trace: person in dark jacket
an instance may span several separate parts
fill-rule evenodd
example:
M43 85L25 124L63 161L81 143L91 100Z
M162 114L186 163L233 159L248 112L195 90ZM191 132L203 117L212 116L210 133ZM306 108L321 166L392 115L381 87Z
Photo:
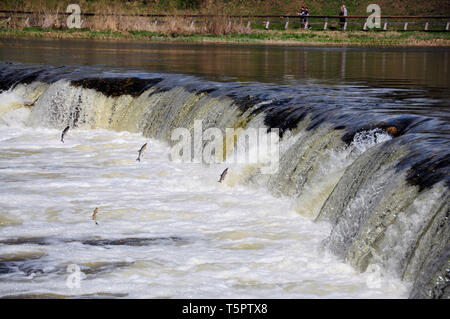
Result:
M341 28L343 28L345 23L348 20L345 18L343 18L347 16L347 10L345 5L342 5L340 9L340 11L339 15L341 16L340 21Z
M305 6L302 6L300 12L296 14L299 15L300 15L301 19L300 17L300 23L301 27L303 27L306 20L305 19L306 14L306 10Z
M305 22L305 26L308 25L308 18L306 17L310 16L309 8L307 7L305 7L305 19L304 17ZM311 29L311 26L308 26L309 29Z

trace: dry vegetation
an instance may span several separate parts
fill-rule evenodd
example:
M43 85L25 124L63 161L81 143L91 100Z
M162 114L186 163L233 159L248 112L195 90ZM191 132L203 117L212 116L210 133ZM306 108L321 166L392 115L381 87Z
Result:
M142 5L141 1L133 1L135 2L124 1L120 2L116 1L109 2L102 0L89 2L85 1L80 1L85 7L90 9L83 12L93 12L100 15L82 17L82 27L87 29L100 31L104 30L117 31L142 31L157 32L167 34L189 34L193 33L222 35L232 33L248 33L252 30L247 26L247 21L243 21L238 19L230 20L227 15L223 15L214 19L202 18L191 18L178 15L168 19L159 17L153 18L138 16L149 12L145 10L137 11L137 2ZM4 20L0 19L0 27L11 27L17 29L22 29L28 27L36 27L56 29L66 28L67 15L65 15L65 6L67 1L51 1L35 0L37 1L24 2L23 5L13 6L0 6L0 9L9 9L23 11L32 11L36 14L18 14L12 15L10 20ZM188 12L179 12L175 10L175 14Z
M301 5L308 5L312 14L326 15L337 14L341 4L345 3L349 10L349 14L359 15L366 14L367 4L376 3L382 8L382 14L397 15L448 15L450 11L450 0L429 0L425 1L413 0L289 0L76 0L0 0L0 10L15 10L64 11L68 4L73 3L79 4L84 12L102 13L106 10L121 13L141 14L146 13L162 13L169 14L192 13L247 15L252 14L295 14Z
M172 17L169 19L164 18L152 19L147 17L131 16L118 17L116 16L93 16L91 17L83 17L83 22L82 27L87 29L101 31L105 30L114 31L143 31L156 32L166 34L190 34L194 33L201 34L211 34L220 35L232 33L239 33L248 34L252 30L247 26L247 22L241 21L231 20L225 16L214 19L191 18L179 16ZM6 26L17 29L22 29L28 27L40 27L46 29L59 29L66 28L66 16L52 13L29 15L26 17L14 18L3 24Z

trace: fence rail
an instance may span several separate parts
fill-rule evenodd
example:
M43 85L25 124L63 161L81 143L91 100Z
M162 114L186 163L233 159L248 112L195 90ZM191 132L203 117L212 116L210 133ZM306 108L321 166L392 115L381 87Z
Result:
M151 22L165 23L172 18L177 18L190 19L191 23L200 23L209 20L218 19L232 21L247 21L247 26L256 26L267 30L273 28L286 30L293 27L308 29L313 28L319 30L337 29L335 25L339 25L341 30L345 31L349 29L358 30L368 30L367 23L367 16L345 16L313 15L307 17L296 15L223 15L201 14L123 14L101 13L85 13L81 12L79 16L86 17L128 17L151 18ZM450 31L450 16L381 16L381 24L379 30L384 31L393 30L390 26L402 26L401 31ZM0 10L0 19L26 19L32 16L47 15L68 16L73 13L61 12L17 11L13 10ZM413 29L409 26L422 26L418 29ZM0 21L0 25L9 23L4 21ZM360 26L355 29L349 26ZM442 27L441 30L432 27Z

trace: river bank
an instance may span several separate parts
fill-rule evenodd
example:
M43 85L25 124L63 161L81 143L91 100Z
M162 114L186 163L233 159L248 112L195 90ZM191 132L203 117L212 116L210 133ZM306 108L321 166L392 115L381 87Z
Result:
M28 27L23 29L5 28L0 28L0 37L7 38L37 38L60 39L88 39L111 40L129 40L163 42L213 43L246 44L287 45L341 46L372 47L450 47L450 32L377 32L351 31L347 32L335 31L275 31L269 30L259 31L243 34L233 33L224 35L206 34L168 34L146 31L115 31L107 30L97 31L86 29L48 29L37 27Z

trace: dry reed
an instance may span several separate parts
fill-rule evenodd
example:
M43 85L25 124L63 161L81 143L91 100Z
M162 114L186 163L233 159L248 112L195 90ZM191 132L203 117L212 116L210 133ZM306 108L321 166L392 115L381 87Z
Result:
M150 17L135 15L115 15L112 9L107 9L102 15L88 16L82 16L82 28L98 31L110 30L111 31L147 31L175 35L194 34L208 34L221 35L233 33L251 33L251 29L247 25L246 21L225 16L219 16L210 18L206 17L187 17L178 15L162 17ZM56 12L49 12L43 11L32 14L20 14L12 15L10 21L4 23L5 26L20 29L27 27L38 27L46 29L60 29L67 28L67 15L61 14L58 9Z

